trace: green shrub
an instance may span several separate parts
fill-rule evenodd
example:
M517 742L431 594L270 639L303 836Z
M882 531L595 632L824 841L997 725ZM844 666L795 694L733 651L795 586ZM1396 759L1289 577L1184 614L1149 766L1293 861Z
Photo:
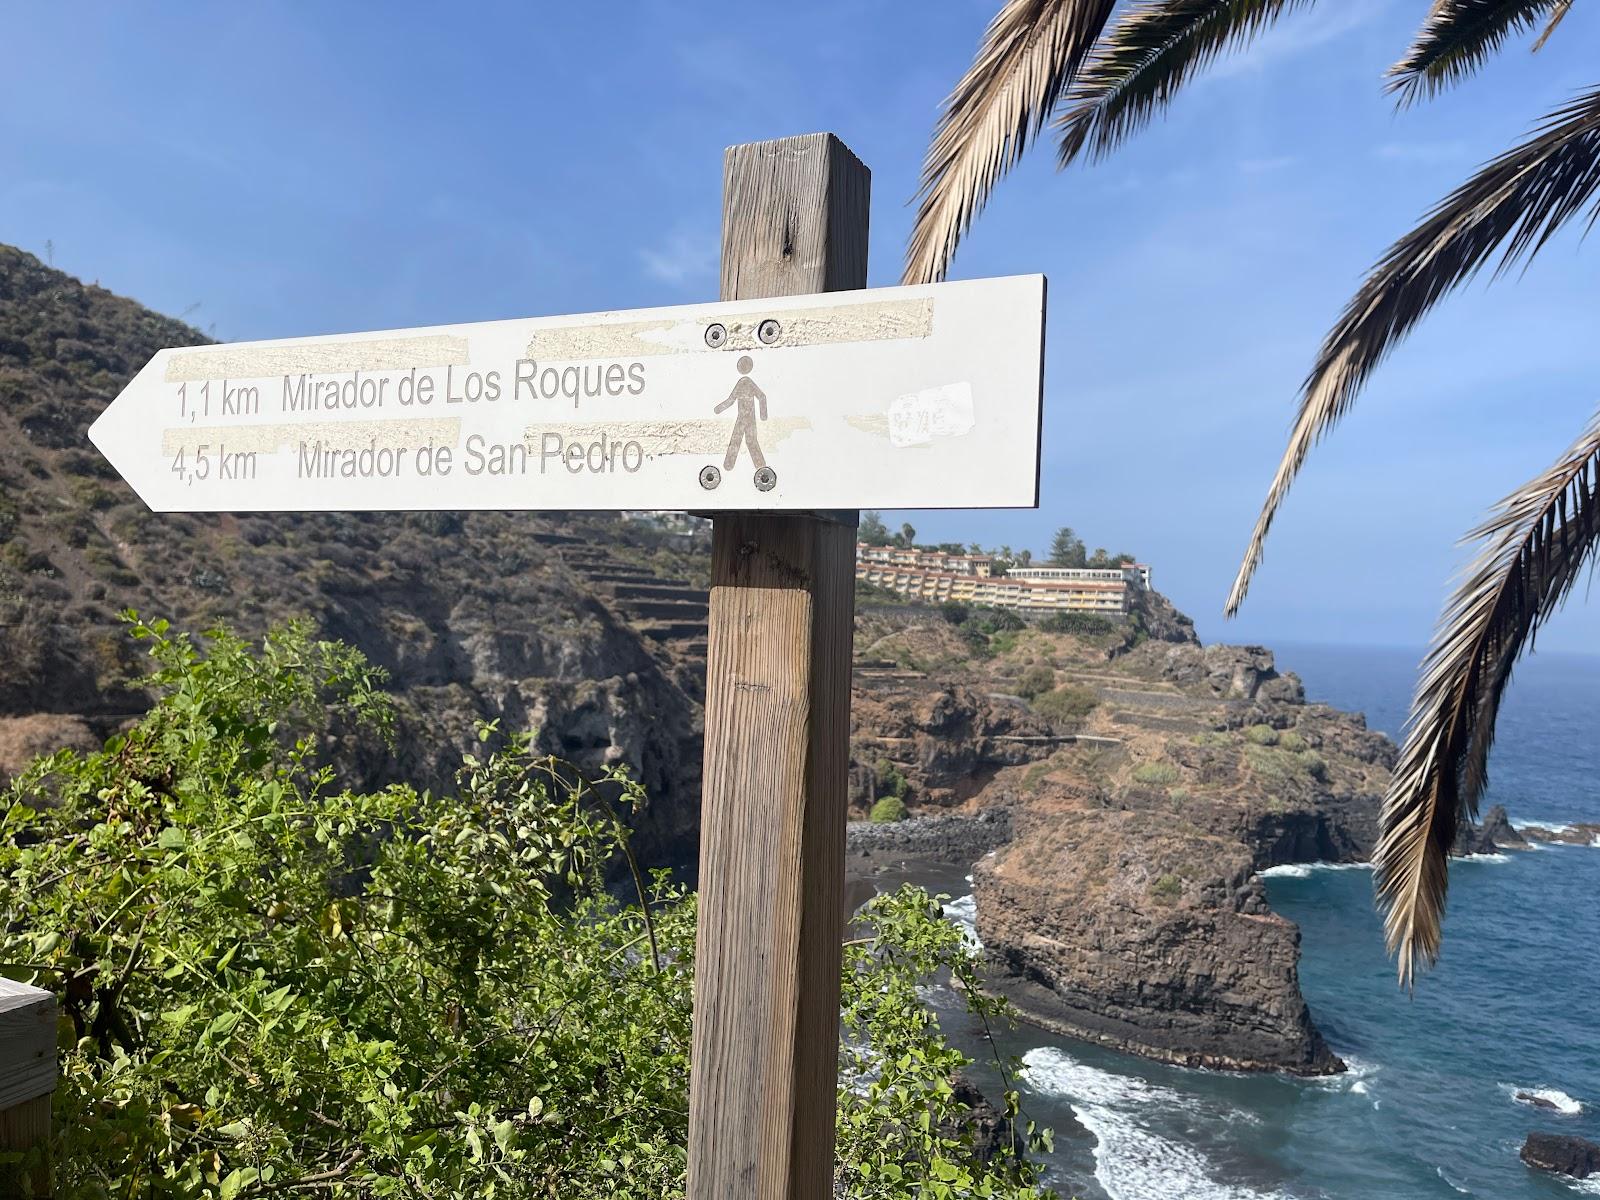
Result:
M1165 786L1175 783L1180 777L1179 771L1171 764L1159 762L1151 762L1138 765L1132 773L1133 779L1140 784Z
M1032 709L1042 716L1060 725L1078 726L1098 704L1098 697L1092 690L1078 685L1066 684L1033 699Z
M1181 897L1183 893L1183 881L1177 874L1168 873L1162 875L1151 884L1150 892L1157 898L1170 903Z
M899 795L884 795L875 802L870 811L870 820L875 823L895 823L907 818L908 810L904 801Z
M1302 735L1291 729L1280 733L1276 743L1283 749L1296 753L1300 753L1308 750L1308 744Z
M1103 636L1116 632L1117 624L1111 619L1101 615L1092 613L1062 612L1052 614L1040 621L1038 626L1042 631L1089 637Z
M346 791L320 753L333 735L381 737L391 722L379 675L354 650L313 640L300 626L274 632L258 650L220 631L199 647L157 622L134 627L155 655L154 707L95 754L62 752L36 763L0 796L0 958L8 971L57 992L66 1026L52 1137L57 1196L248 1200L279 1194L406 1198L683 1196L695 900L664 873L646 875L632 859L625 820L644 795L620 769L592 781L489 726L447 793ZM967 1065L917 997L917 985L948 972L975 1013L998 1018L1004 1005L983 997L961 935L927 894L905 887L868 905L869 937L851 939L844 957L838 1175L848 1196L1040 1196L1037 1171L1011 1152L980 1160L950 1092L949 1075ZM37 1162L0 1164L0 1195L17 1195Z
M1256 724L1244 729L1244 736L1249 743L1259 746L1272 746L1278 744L1280 737L1278 731L1266 724Z
M1319 781L1326 781L1328 774L1328 767L1326 762L1318 753L1307 751L1302 753L1301 760L1303 767L1311 776Z
M903 799L909 792L909 783L905 776L888 759L879 759L874 768L874 777L876 785L876 794L880 796L893 796Z
M1016 685L1017 694L1030 700L1055 688L1056 684L1055 672L1049 667L1041 664L1028 668L1019 678Z
M944 620L950 624L959 626L967 621L971 614L971 610L967 605L957 601L946 601L940 605L940 612Z

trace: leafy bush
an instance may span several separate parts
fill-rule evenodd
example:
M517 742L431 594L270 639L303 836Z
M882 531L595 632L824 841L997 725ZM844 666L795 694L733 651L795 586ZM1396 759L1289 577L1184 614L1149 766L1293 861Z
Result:
M1061 612L1052 614L1040 621L1038 627L1047 632L1089 637L1098 637L1117 632L1117 623L1110 618L1095 613Z
M1279 733L1276 743L1283 749L1296 753L1300 753L1308 750L1308 743L1302 735L1292 729Z
M1147 785L1167 786L1178 781L1180 772L1171 764L1159 762L1151 762L1138 765L1131 774L1136 782Z
M971 614L969 606L957 601L945 601L940 606L940 612L945 621L952 625L960 625L967 621Z
M1033 699L1032 706L1035 712L1060 725L1075 727L1098 705L1098 698L1092 690L1074 684L1066 684Z
M1264 724L1256 724L1244 729L1244 736L1249 743L1259 746L1273 746L1279 742L1279 732L1272 727Z
M1177 874L1168 873L1161 876L1153 882L1150 889L1152 894L1159 899L1170 903L1183 895L1183 881Z
M1048 666L1041 664L1030 668L1022 674L1016 685L1017 693L1030 700L1055 688L1056 680L1055 672Z
M874 766L874 777L876 785L876 794L880 796L891 796L903 799L909 794L910 784L903 774L889 759L879 759Z
M884 795L875 802L870 811L869 818L873 823L893 823L906 819L908 812L906 804L899 795Z
M137 725L86 756L66 751L39 761L0 796L0 960L9 972L56 991L63 1007L63 1040L53 1136L57 1196L229 1200L298 1193L356 1197L670 1197L683 1195L695 899L660 873L646 877L629 851L625 818L642 793L620 770L593 781L486 726L449 796L396 787L366 795L339 789L323 750L355 736L383 736L391 720L380 677L356 652L293 627L273 633L258 650L221 631L197 645L158 622L133 627L155 656L154 707ZM970 982L963 993L979 1013L999 1014L1000 1005L979 995L961 936L926 895L907 888L869 905L873 933L848 948L843 984L846 1084L840 1091L840 1179L848 1196L1039 1196L1036 1170L1008 1151L984 1165L960 1127L947 1076L965 1063L916 999L915 986L940 971ZM38 1164L12 1162L9 1195Z

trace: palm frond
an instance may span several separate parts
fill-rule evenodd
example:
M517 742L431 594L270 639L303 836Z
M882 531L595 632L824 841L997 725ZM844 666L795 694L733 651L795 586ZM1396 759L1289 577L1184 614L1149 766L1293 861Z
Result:
M1436 0L1406 57L1390 68L1388 89L1400 92L1402 105L1439 91L1473 73L1514 34L1533 28L1552 8L1563 7L1562 0Z
M1552 114L1531 139L1491 161L1433 209L1423 222L1389 248L1330 332L1305 383L1289 441L1254 528L1226 606L1228 616L1236 613L1246 594L1273 519L1312 446L1342 417L1377 364L1448 292L1473 277L1503 244L1497 276L1516 261L1535 254L1560 227L1583 209L1600 186L1600 89L1579 96Z
M1418 963L1431 964L1438 956L1448 876L1448 856L1461 821L1475 814L1487 780L1487 763L1497 712L1515 661L1533 641L1541 624L1562 604L1600 542L1600 420L1595 420L1556 465L1507 498L1470 537L1482 540L1482 549L1443 611L1408 720L1405 745L1385 801L1375 859L1377 892L1390 952L1397 954L1401 985L1410 986Z
M1096 46L1068 92L1066 107L1053 123L1062 131L1059 160L1064 167L1089 147L1093 158L1100 158L1150 119L1190 77L1225 50L1246 44L1287 10L1309 6L1314 0L1149 0L1128 10Z
M1007 0L987 29L974 61L947 100L925 160L918 196L918 214L908 249L903 282L910 284L936 281L944 277L956 247L1000 177L1015 164L1052 110L1111 16L1117 0Z
M1543 31L1535 41L1531 49L1535 52L1541 50L1555 30L1570 11L1572 0L1557 0L1552 9L1550 17Z

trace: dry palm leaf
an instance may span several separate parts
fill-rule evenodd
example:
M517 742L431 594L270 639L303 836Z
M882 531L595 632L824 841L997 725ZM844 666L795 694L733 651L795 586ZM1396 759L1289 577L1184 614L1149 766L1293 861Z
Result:
M1558 9L1540 39L1540 45L1559 21L1570 0L1436 0L1422 28L1406 56L1389 70L1389 90L1401 92L1403 104L1425 95L1431 95L1473 73L1514 34L1534 27L1546 14Z
M1287 10L1309 6L1314 0L1152 0L1128 10L1099 42L1070 89L1064 110L1054 123L1063 131L1058 160L1065 167L1088 147L1092 158L1101 158L1164 106L1193 73L1206 66L1225 50L1246 44Z
M1535 41L1532 48L1534 52L1541 50L1551 35L1570 11L1572 0L1558 0L1552 10L1550 18L1544 30Z
M903 281L908 284L938 281L944 276L958 242L1004 172L1014 165L1041 127L1109 19L1117 0L1007 0L988 28L974 62L947 100L924 164L917 217L909 246Z
M1304 387L1290 439L1255 526L1225 609L1230 616L1239 609L1260 559L1270 525L1311 447L1343 416L1377 363L1450 291L1475 275L1503 243L1505 247L1497 273L1538 251L1555 232L1588 204L1600 185L1600 90L1584 93L1551 115L1532 139L1491 161L1436 207L1420 225L1389 248L1325 340Z
M1498 708L1516 659L1533 641L1540 625L1559 607L1595 551L1600 527L1600 422L1596 419L1556 465L1504 500L1488 521L1469 536L1482 540L1482 548L1442 615L1409 718L1405 745L1386 798L1375 857L1376 886L1390 951L1397 954L1401 985L1411 985L1418 960L1428 965L1437 959L1448 876L1448 858L1460 821L1474 814L1487 781L1487 763Z

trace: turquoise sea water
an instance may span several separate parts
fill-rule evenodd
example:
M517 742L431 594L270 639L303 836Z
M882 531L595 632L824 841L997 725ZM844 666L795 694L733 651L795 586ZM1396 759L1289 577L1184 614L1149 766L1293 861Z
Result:
M1528 1170L1516 1157L1522 1138L1532 1129L1560 1130L1600 1140L1600 847L1564 846L1454 864L1442 961L1408 998L1397 990L1372 903L1370 870L1314 867L1274 871L1267 881L1274 908L1299 923L1303 934L1302 985L1320 1027L1353 1070L1322 1081L1216 1074L1164 1067L1024 1028L1001 1037L1001 1050L1025 1059L1024 1102L1033 1119L1063 1131L1050 1162L1051 1180L1065 1195L1113 1200L1416 1197L1570 1197L1600 1193L1600 1181L1565 1182ZM1499 725L1488 803L1505 803L1514 822L1600 821L1600 659L1540 655L1521 667ZM1280 647L1279 667L1301 672L1311 698L1366 712L1371 726L1399 735L1418 656L1400 651ZM953 917L970 916L970 886L962 874L919 871L906 876L951 894ZM956 1014L952 995L931 993L968 1052L985 1061L993 1053ZM1541 1091L1568 1111L1550 1113L1513 1100L1516 1089ZM986 1065L979 1073L992 1086L996 1069Z

